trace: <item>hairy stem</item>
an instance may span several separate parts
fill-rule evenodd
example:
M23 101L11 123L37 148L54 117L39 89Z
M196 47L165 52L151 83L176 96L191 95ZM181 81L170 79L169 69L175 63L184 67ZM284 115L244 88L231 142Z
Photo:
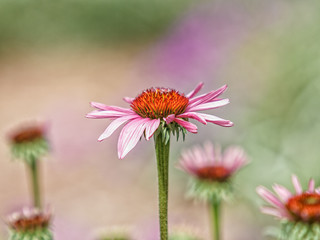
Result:
M158 176L158 189L159 211L160 234L160 240L168 240L168 167L169 157L170 143L170 139L166 144L163 140L162 134L161 132L154 138L155 142L155 146L157 162Z

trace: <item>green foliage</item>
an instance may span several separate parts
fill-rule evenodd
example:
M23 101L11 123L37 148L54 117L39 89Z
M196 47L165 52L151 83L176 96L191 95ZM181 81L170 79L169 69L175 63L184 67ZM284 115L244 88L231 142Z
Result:
M156 37L166 29L170 23L172 23L188 4L189 0L111 0L61 0L57 1L35 0L19 0L17 1L5 0L0 1L0 42L3 47L14 45L27 47L45 44L56 44L68 42L73 43L88 43L101 44L113 42L116 43L123 42L130 43Z

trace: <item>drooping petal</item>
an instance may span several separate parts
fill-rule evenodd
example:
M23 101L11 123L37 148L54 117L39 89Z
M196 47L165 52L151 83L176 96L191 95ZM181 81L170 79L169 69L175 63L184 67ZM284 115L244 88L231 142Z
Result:
M175 117L184 118L191 118L196 120L206 125L207 123L205 119L205 118L202 117L199 113L191 112L188 112L181 114Z
M198 115L202 117L208 122L216 124L220 126L227 127L232 127L234 125L233 122L229 121L230 120L223 119L213 115L201 113L197 113Z
M107 138L119 127L124 123L129 120L140 117L137 115L128 115L130 116L125 116L118 118L111 122L109 126L106 129L100 136L98 139L98 141L101 141Z
M189 107L193 107L198 105L204 103L210 102L214 100L218 100L219 99L215 99L219 96L227 89L227 85L224 85L218 89L205 94L199 96L192 99L190 99L189 103Z
M277 197L264 187L262 186L258 186L256 190L259 195L266 201L272 205L279 208L283 208L284 205L283 204Z
M186 95L187 98L192 98L194 96L200 91L204 84L205 83L201 82L196 86L197 87Z
M134 98L126 97L124 97L123 100L128 103L131 104L133 102Z
M122 159L126 156L127 153L135 147L143 133L146 127L146 122L150 121L150 119L142 118L138 118L129 122L125 125L121 131L118 142L118 156L121 160Z
M164 119L168 125L169 124L173 121L174 121L175 117L176 118L174 114L171 114L164 118Z
M174 121L183 127L188 131L192 133L197 133L197 126L194 124L184 120L177 118L175 118Z
M199 111L213 109L224 106L230 103L229 99L224 99L216 101L201 104L193 107L188 107L186 111L190 111L194 112L195 111Z
M302 187L296 175L292 175L292 182L296 191L297 194L301 194L303 192Z
M95 102L91 102L90 105L101 110L114 111L128 113L133 113L135 112L130 109L124 108L116 106L108 106L101 103Z
M86 115L87 118L99 119L104 118L116 118L129 115L128 114L128 113L121 112L117 111L100 111L96 110L91 112ZM136 115L137 114L133 112L132 115Z
M154 119L148 122L147 123L147 124L145 132L146 136L146 140L148 140L152 137L154 133L158 128L160 123L160 119Z
M279 211L280 210L275 208L269 207L262 207L261 206L260 211L265 214L274 216L278 218L280 218L284 217L282 213Z
M286 201L287 203L288 199L292 197L292 193L286 188L283 186L277 184L276 183L273 187L274 190L277 194L281 200L281 201L285 203Z

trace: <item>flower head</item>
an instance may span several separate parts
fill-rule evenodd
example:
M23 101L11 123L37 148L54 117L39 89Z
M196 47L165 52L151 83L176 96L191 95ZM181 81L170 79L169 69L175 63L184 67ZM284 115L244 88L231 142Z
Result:
M8 217L7 222L10 232L10 240L21 240L25 239L36 240L53 240L52 234L49 228L51 217L51 213L48 211L41 211L35 208L26 208L21 212L17 212L12 214Z
M120 159L124 158L129 151L133 149L140 139L143 134L148 141L155 133L158 129L162 129L164 138L167 139L170 137L170 132L179 134L179 130L183 132L188 131L192 133L197 133L197 126L190 122L189 119L194 119L204 124L211 123L226 127L232 127L233 123L227 120L208 114L200 113L200 111L218 108L229 103L229 99L219 99L218 97L226 90L227 86L223 86L217 90L195 97L202 87L204 83L200 83L193 91L185 95L175 90L166 88L151 88L144 91L135 98L124 98L125 101L130 104L131 108L124 108L113 106L107 106L101 103L91 102L91 105L98 109L86 115L87 117L96 119L105 118L113 119L113 121L97 140L101 141L107 138L118 128L123 124L126 123L121 132L118 142L118 155Z
M223 154L221 153L221 149L219 145L214 146L208 141L204 146L204 148L197 146L191 149L183 151L179 164L179 168L192 175L194 179L191 189L194 194L206 199L216 196L227 194L232 190L230 183L230 180L235 173L248 162L246 155L243 149L239 147L230 147L225 150Z
M304 191L297 177L293 174L292 181L295 189L295 193L291 193L288 189L283 186L274 184L273 189L276 195L271 192L261 185L257 189L257 193L267 202L272 206L262 206L261 211L266 214L274 216L284 221L286 227L283 228L284 233L281 235L289 235L292 237L287 239L307 239L306 237L311 232L318 235L314 238L309 239L320 239L320 187L315 188L315 182L312 178L309 182L308 189ZM295 232L300 232L300 234L301 238L291 235ZM302 231L305 234L301 234ZM312 235L313 238L315 235Z
M17 129L8 134L8 138L12 146L12 153L15 158L22 159L28 162L32 161L33 159L37 159L48 152L49 148L48 142L46 138L46 126L42 124L34 124L32 125L27 125Z

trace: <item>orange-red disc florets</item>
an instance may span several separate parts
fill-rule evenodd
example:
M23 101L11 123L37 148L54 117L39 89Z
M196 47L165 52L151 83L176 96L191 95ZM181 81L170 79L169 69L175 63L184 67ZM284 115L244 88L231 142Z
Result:
M173 114L178 115L184 113L189 103L189 99L183 95L174 90L165 88L151 88L146 90L133 100L131 107L136 113L142 117L147 118L155 119L167 117L168 115Z
M214 181L223 182L227 180L229 178L230 174L230 170L222 166L208 166L204 167L197 169L196 173L198 178L206 180L210 180Z
M289 199L286 205L286 207L291 214L293 215L296 220L299 220L307 222L320 222L320 195L316 193L303 193L303 194L295 196Z
M44 228L49 226L49 224L51 216L46 214L38 213L39 214L34 214L31 216L21 216L17 219L16 220L9 223L9 226L13 229L17 231L21 231L32 230L39 228Z
M30 127L22 129L11 136L12 141L15 143L31 142L32 141L39 138L43 138L44 136L44 131L42 127L38 126L33 126L35 127Z

